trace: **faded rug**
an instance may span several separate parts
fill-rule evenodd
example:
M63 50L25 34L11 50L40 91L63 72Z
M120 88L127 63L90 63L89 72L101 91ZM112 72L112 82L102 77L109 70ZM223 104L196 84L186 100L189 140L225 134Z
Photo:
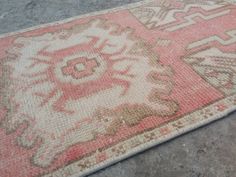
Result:
M0 36L0 177L31 177L35 176L56 177L82 176L95 171L165 141L191 130L223 117L236 108L236 7L231 1L213 0L149 0L122 7L90 14Z

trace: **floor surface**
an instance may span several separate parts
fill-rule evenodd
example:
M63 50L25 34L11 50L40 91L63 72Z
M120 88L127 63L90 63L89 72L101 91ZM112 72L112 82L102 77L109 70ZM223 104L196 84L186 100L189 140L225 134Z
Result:
M163 144L162 144L114 165L89 176L91 177L236 177L236 112L220 120ZM94 11L96 11L139 1L140 0L0 0L0 33L5 33L41 24L63 19L74 16Z

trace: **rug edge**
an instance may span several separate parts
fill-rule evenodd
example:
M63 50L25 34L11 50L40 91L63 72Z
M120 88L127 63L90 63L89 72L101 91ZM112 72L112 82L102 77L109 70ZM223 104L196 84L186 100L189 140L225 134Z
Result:
M144 4L150 2L154 1L152 0L141 0L140 2L130 3L125 5L125 4L120 6L106 9L97 11L90 12L83 14L74 16L67 18L46 23L33 26L24 28L10 32L8 32L0 34L0 40L4 38L16 35L20 33L28 32L34 30L36 30L40 28L44 28L49 27L55 25L59 25L61 24L70 22L77 19L85 18L89 16L93 16L100 15L104 14L108 12L115 12L121 10L125 10L127 9L136 7Z
M230 110L229 110L223 114L218 116L213 116L216 118L212 118L206 121L202 121L195 125L185 128L177 133L178 134L172 133L159 141L158 141L147 146L142 149L140 147L136 150L129 152L131 153L125 154L122 158L122 156L113 161L95 168L81 174L81 177L87 176L106 168L107 167L114 165L119 162L120 162L129 158L131 158L139 153L141 153L146 151L149 149L162 144L163 143L170 141L183 135L195 130L199 129L199 128L207 126L216 121L224 118L231 113L235 112L236 110L236 106ZM78 177L79 173L75 174L70 177Z
M108 167L122 161L132 157L133 156L139 153L145 152L147 150L154 147L162 144L171 140L179 137L192 131L194 131L202 127L207 126L216 121L224 118L231 113L235 112L236 110L236 106L233 107L233 108L224 112L223 112L217 116L212 116L214 117L208 119L205 121L201 121L198 123L188 127L181 129L178 133L174 132L153 143L148 144L146 147L139 147L136 149L124 155L119 157L111 162L108 162L104 164L100 164L99 166L92 169L84 172L80 174L75 174L68 177L79 177L81 174L81 177L84 177L92 174Z
M86 170L82 172L75 172L75 173L68 176L69 177L77 177L81 176L82 177L93 174L94 173L105 168L127 159L139 153L145 152L147 150L154 147L178 137L202 127L206 126L216 121L224 118L231 113L235 111L236 111L236 104L230 104L228 108L223 111L216 112L216 114L205 119L201 117L197 118L198 119L203 119L198 122L194 123L175 131L172 131L171 133L164 135L162 135L159 139L155 139L149 142L145 145L145 144L140 145L134 148L130 151L124 154L119 156L100 163L91 168ZM236 94L233 94L225 98L219 100L213 103L206 107L204 107L200 110L208 109L210 106L214 106L213 107L222 102L224 103L226 101L231 99L232 98L236 99ZM61 168L63 169L59 169L51 173L46 174L41 177L53 177L54 175L63 174L64 167ZM194 112L190 113L194 115ZM181 117L184 118L185 116Z

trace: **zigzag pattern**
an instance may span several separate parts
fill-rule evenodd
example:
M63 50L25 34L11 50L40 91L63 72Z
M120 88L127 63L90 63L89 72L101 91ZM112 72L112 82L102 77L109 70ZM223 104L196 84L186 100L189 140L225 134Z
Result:
M188 45L187 49L192 49L197 47L206 45L212 42L217 42L221 44L222 45L228 45L232 44L236 42L236 29L229 31L226 32L226 35L228 35L229 39L225 40L216 35L212 36L209 37L192 43Z
M218 13L214 13L209 15L206 15L199 13L192 14L188 16L184 17L183 18L185 22L181 23L178 25L168 28L167 27L167 31L173 31L189 26L197 23L194 19L197 17L199 17L204 20L208 20L218 17L228 14L230 11L231 10L226 10Z
M190 5L186 5L183 10L173 10L172 12L173 16L175 19L175 21L164 25L160 26L160 29L164 30L165 29L168 31L175 31L177 30L197 23L198 22L194 20L194 18L199 17L204 20L209 20L218 17L223 16L229 13L230 12L230 8L229 10L228 5L218 5L210 7L210 6L203 5L189 4ZM199 8L200 10L201 11L191 14L190 14L193 8ZM186 16L182 16L178 18L175 18L175 14L178 14L176 13L181 13L186 14Z
M230 6L231 5L222 3L223 4L207 4L209 5L203 4L183 4L183 6L181 9L176 7L166 6L148 6L140 7L133 9L130 10L133 15L142 23L149 29L152 29L157 28L162 30L173 31L183 28L196 23L198 22L194 18L199 17L204 20L208 20L222 16L227 15L230 11ZM178 13L182 14L182 16L176 17ZM194 12L196 8L199 8L198 12ZM184 13L185 16L183 16Z

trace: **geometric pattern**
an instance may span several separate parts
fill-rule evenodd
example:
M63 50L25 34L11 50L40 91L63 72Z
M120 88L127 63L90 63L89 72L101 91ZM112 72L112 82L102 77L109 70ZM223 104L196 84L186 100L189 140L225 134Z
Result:
M207 47L205 46L210 44L208 43L216 42L221 44L222 45L227 45L234 44L236 41L236 30L234 29L233 29L229 31L224 32L226 33L224 34L228 37L226 39L222 38L216 35L210 36L206 38L202 39L198 41L196 41L188 45L188 49L198 48L203 47Z
M192 66L194 70L200 74L207 82L211 84L216 88L222 91L225 95L230 95L236 92L236 53L225 53L216 48L208 48L208 49L194 53L190 55L183 58L186 62Z
M174 31L198 23L197 19L204 20L208 20L222 16L227 14L231 11L226 7L229 5L222 1L198 1L194 2L186 0L178 1L154 1L150 3L145 6L138 7L130 10L137 19L142 23L149 29L153 29L157 28L161 30ZM185 3L178 4L183 1ZM197 12L196 9L200 9Z
M166 0L148 0L123 7L73 18L62 22L58 22L0 36L0 173L4 176L28 177L39 176L62 176L85 175L125 158L205 124L220 118L236 109L236 21L232 20L236 17L236 6L232 1L212 0Z
M76 26L71 29L41 36L31 37L19 37L14 42L15 48L7 51L9 56L15 56L3 66L14 68L10 76L12 83L6 90L2 89L3 94L7 95L6 99L12 99L18 106L11 111L11 115L3 121L3 127L8 131L15 131L22 122L27 121L29 125L22 135L18 139L19 144L26 147L31 147L39 137L44 141L34 155L33 160L34 164L39 166L46 167L51 163L58 153L62 152L68 147L76 143L89 141L96 138L96 136L106 134L114 134L120 125L120 120L130 126L136 124L146 116L156 115L165 116L174 114L178 110L178 105L174 100L162 99L162 95L168 95L172 89L172 83L159 80L159 75L165 76L171 78L172 72L169 67L162 67L158 62L158 56L140 39L134 36L132 30L128 29L118 32L119 26L115 26L102 19L94 19L82 25ZM79 112L84 107L91 107L92 108L83 113ZM46 126L42 121L46 121L41 117L48 117ZM21 96L23 93L26 100L32 100L26 103ZM103 33L103 36L98 36L93 32ZM62 125L65 127L63 131L58 131ZM140 82L146 83L142 87L138 84ZM64 116L71 121L65 122ZM143 67L142 72L138 72L140 67ZM101 95L106 95L110 97L105 98ZM30 52L24 53L25 50L30 50ZM136 95L135 99L129 100ZM99 93L99 97L94 96ZM76 129L77 125L81 128ZM9 94L9 88L12 89ZM147 55L143 55L146 51ZM108 106L106 102L110 102ZM117 41L120 43L113 43ZM34 114L36 111L38 115Z

